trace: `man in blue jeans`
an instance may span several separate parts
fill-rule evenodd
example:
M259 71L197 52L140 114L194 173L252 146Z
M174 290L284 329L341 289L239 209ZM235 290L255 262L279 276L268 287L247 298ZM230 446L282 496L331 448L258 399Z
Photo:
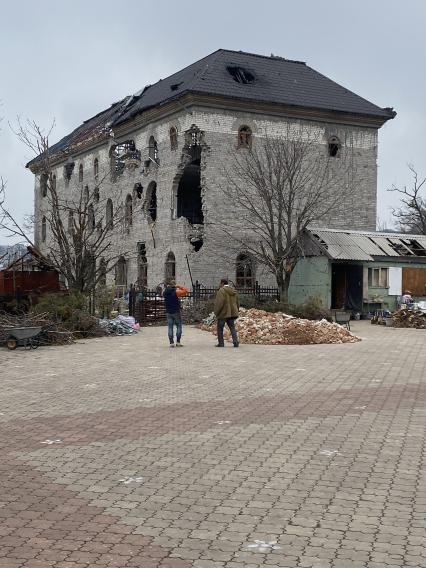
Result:
M188 289L182 286L176 285L175 280L170 280L167 284L163 295L165 303L166 313L168 328L168 335L170 347L174 348L175 345L174 340L174 326L176 326L176 347L182 347L181 341L182 331L182 324L180 302L179 298L186 295L188 293Z

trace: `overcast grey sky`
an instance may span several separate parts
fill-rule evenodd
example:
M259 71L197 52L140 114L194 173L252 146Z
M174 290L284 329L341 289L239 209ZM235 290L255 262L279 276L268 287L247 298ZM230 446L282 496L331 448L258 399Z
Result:
M32 211L33 175L23 167L31 156L11 132L7 123L15 121L17 115L29 117L47 127L54 118L57 124L51 140L55 142L85 120L122 97L162 78L221 47L306 61L312 67L379 106L393 106L399 115L388 123L379 131L379 216L389 220L389 208L397 198L385 191L392 183L401 184L410 182L406 163L412 163L426 175L426 117L424 105L426 89L425 38L426 1L422 0L357 0L350 3L334 0L263 0L167 1L163 0L123 2L106 0L74 0L70 2L22 0L18 2L0 0L0 94L2 122L0 136L0 175L7 179L10 206L19 216ZM6 239L0 235L0 244Z

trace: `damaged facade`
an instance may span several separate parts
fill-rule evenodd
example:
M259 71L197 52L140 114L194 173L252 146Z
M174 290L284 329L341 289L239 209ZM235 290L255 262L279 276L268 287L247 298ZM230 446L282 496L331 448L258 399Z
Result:
M328 227L374 230L376 221L377 139L378 129L396 114L390 109L382 109L338 85L301 62L225 50L219 50L213 54L119 102L87 121L50 149L56 186L61 195L67 195L83 186L106 202L103 222L112 224L113 210L118 198L123 204L126 213L121 227L114 227L114 245L118 259L116 271L107 275L107 282L125 286L138 281L151 289L170 276L189 286L196 280L207 286L214 286L222 275L248 288L256 280L265 285L274 284L273 277L252 264L244 250L228 258L218 252L217 219L227 219L235 231L240 231L238 210L223 199L224 172L236 152L242 152L266 132L271 136L280 136L301 124L317 134L325 153L338 161L340 152L348 145L353 149L356 190L344 210L328 219ZM42 251L50 237L45 218L48 205L43 175L36 158L27 165L35 174L35 214L37 243ZM220 246L226 251L227 243L223 241Z

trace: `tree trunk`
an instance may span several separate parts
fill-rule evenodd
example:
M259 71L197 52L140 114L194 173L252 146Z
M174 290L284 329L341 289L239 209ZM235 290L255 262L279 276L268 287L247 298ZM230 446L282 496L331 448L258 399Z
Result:
M278 287L280 299L281 302L288 304L288 296L291 274L291 273L284 270L280 271L282 272L276 274L277 287Z

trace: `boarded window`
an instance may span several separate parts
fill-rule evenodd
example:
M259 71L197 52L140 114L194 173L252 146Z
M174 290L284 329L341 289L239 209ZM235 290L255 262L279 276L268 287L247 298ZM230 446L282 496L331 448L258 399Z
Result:
M121 255L117 262L115 269L115 284L118 286L127 286L127 266L126 259L122 256Z
M426 268L407 268L402 268L402 290L404 291L409 290L413 296L420 297L426 297Z

